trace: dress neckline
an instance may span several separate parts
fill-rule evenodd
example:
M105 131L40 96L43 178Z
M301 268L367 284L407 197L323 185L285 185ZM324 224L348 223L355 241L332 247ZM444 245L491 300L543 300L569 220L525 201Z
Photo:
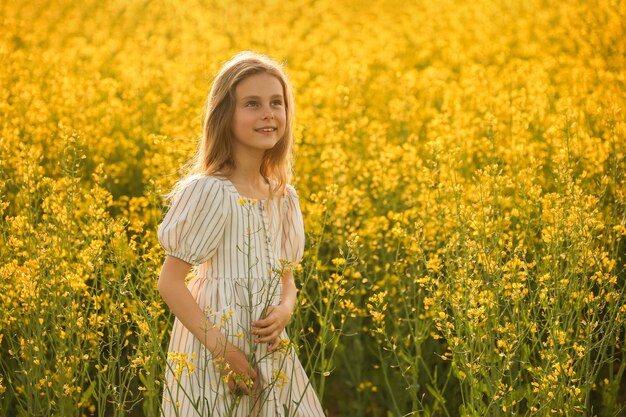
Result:
M231 180L226 177L219 175L212 175L215 177L224 181L226 184L238 197L250 200L256 200L262 203L267 203L269 200L269 198L254 198L246 196L239 192L239 191L236 187L232 182ZM265 180L268 185L269 183L268 178L264 177Z

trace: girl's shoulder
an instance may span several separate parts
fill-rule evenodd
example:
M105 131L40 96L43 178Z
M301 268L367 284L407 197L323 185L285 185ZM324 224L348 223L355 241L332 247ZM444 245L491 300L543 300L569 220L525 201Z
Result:
M216 192L223 191L224 187L224 183L218 178L213 176L201 174L193 174L181 179L180 179L173 189L169 196L172 200L187 193L193 195L199 196L204 193L214 194Z
M298 196L297 192L295 188L292 184L286 184L285 189L285 196L293 198L298 198Z
M218 185L224 187L225 185L224 178L220 177L216 175L194 174L189 176L182 180L186 185L190 185L196 183L201 183L205 185Z

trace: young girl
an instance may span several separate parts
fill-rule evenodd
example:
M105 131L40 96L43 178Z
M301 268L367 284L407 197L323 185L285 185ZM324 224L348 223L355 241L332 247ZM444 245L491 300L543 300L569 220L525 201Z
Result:
M177 183L170 196L172 203L158 230L158 237L167 255L159 279L159 292L176 317L170 340L162 406L163 416L316 416L323 416L322 407L284 331L296 303L296 290L291 269L302 259L304 243L303 221L296 192L289 183L291 171L292 128L294 105L290 84L280 64L266 56L250 52L241 52L226 62L216 77L208 98L201 142L190 174ZM195 276L185 285L185 279L192 265L198 267Z

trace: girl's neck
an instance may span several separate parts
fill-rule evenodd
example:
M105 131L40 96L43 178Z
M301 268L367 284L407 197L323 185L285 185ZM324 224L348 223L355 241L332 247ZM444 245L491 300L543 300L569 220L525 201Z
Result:
M264 189L266 188L267 180L261 175L259 171L254 172L250 171L244 171L240 168L237 168L228 175L228 179L232 182L243 186L247 188L257 189L259 188Z
M228 174L228 178L242 195L255 196L261 199L269 198L269 189L267 179L262 176L260 172L260 168L263 156L262 153L252 152L236 152L234 156L235 164L236 168Z

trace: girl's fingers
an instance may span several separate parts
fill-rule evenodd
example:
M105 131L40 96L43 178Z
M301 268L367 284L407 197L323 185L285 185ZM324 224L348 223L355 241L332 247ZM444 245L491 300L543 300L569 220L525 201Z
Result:
M252 322L252 326L257 327L265 327L272 324L276 321L276 319L270 312L265 318Z
M275 336L275 332L268 332L268 333L263 335L259 335L255 340L256 341L259 343L270 342L274 340Z
M233 374L231 374L228 379L228 384L229 391L233 394L241 393L246 395L250 395L250 387L246 384L245 380L241 380L237 383ZM253 381L253 385L256 378L256 372L252 369L250 373L250 377Z
M276 337L273 342L268 349L270 351L272 351L276 349L280 344L280 338Z
M253 334L264 336L271 334L275 331L275 327L277 327L273 324L269 325L270 326L259 328L257 329L252 331Z
M265 327L276 321L277 317L276 319L274 312L275 306L269 306L263 315L262 318L252 323L252 326L257 327Z
M266 336L255 339L255 342L260 343L267 343L274 342L278 337L279 336L279 332L274 332Z
M238 384L237 388L244 394L247 395L250 393L250 389L249 388L245 383L244 381L240 381Z
M254 322L252 322L252 326L262 328L272 323L272 321L270 318L266 318L264 319L258 320Z

